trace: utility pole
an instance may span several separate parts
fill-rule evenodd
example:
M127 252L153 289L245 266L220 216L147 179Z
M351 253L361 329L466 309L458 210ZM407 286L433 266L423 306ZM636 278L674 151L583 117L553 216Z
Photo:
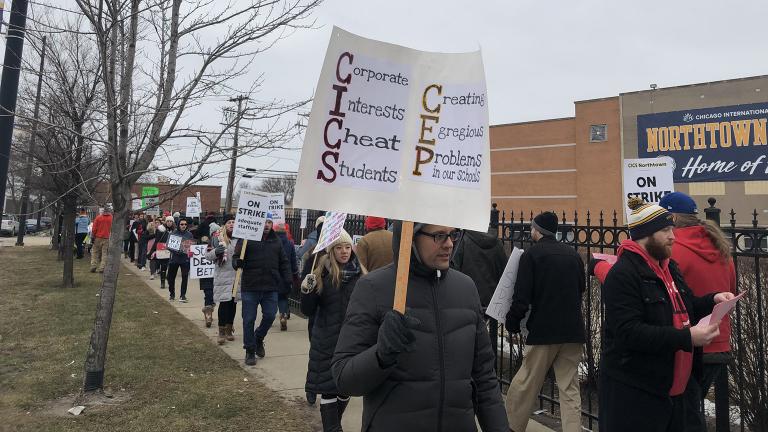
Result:
M230 212L234 190L234 180L236 168L238 152L238 142L239 126L243 113L242 102L248 100L248 97L242 95L228 100L231 102L237 102L238 105L237 110L233 143L232 155L227 187L225 203L225 214Z
M11 8L11 13L7 32L4 62L0 87L0 198L0 213L2 215L7 181L16 105L26 23L28 0L13 0Z
M43 35L42 42L40 64L34 109L34 117L24 174L24 186L22 191L21 204L19 223L20 224L17 239L16 246L23 246L26 229L26 222L30 197L30 184L32 176L32 169L36 144L36 137L37 137L41 91L46 50L46 45L47 37Z

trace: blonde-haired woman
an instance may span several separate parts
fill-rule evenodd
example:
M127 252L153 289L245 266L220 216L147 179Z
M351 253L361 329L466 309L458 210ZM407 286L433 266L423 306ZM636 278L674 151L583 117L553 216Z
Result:
M357 280L367 272L359 262L352 249L352 239L347 232L342 230L341 236L326 249L327 254L319 259L313 272L307 275L302 284L301 309L305 315L315 314L315 318L311 341L306 386L306 391L321 395L320 410L324 432L341 431L341 418L350 398L338 394L331 371L331 362L349 301Z
M218 344L222 345L228 340L233 342L233 323L236 312L236 300L232 295L232 289L237 271L231 265L236 242L232 235L235 219L233 215L227 215L224 219L224 225L220 227L218 231L213 232L211 236L211 247L206 254L206 258L212 261L216 264L213 281L213 302L218 304L218 324L219 328L218 339Z

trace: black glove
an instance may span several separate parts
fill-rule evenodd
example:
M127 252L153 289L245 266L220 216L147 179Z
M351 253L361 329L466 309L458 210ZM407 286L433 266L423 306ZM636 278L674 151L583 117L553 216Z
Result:
M604 261L605 260L600 259L592 258L589 261L587 271L588 269L588 274L591 276L595 276L594 271L597 264Z
M510 315L512 315L508 312L506 316L505 323L505 329L511 334L516 334L521 332L520 326L520 322L521 321L513 319Z
M385 315L378 332L377 349L377 357L381 367L390 367L396 363L398 355L403 352L409 352L415 339L412 329L418 327L421 323L417 318L402 314L394 310L390 310Z
M226 248L222 243L218 244L214 251L217 256L223 255L226 249Z
M234 269L246 269L247 267L245 260L238 258L240 257L235 257L232 262L232 265Z

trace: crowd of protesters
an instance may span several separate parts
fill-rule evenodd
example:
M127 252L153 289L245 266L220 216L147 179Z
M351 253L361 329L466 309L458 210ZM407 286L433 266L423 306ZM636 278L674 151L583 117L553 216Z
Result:
M500 391L484 312L507 265L507 256L498 235L416 223L414 227L406 314L392 310L402 224L369 215L365 221L366 234L355 244L346 230L323 250L315 253L325 220L319 216L311 232L297 244L287 223L275 223L269 213L261 241L247 243L233 236L235 216L207 214L197 224L177 213L155 218L138 212L124 225L123 248L126 259L159 280L170 301L176 301L176 279L180 275L179 302L187 302L191 244L207 245L205 257L215 265L213 276L198 280L205 304L202 310L206 326L211 327L217 310L218 345L235 340L234 318L240 301L245 365L253 366L266 355L265 340L277 317L282 332L287 330L290 317L289 297L299 298L301 313L307 318L310 347L305 388L307 401L314 405L319 394L323 431L341 431L341 420L351 396L363 396L363 430L475 430L476 423L485 431L524 431L548 371L553 369L558 384L562 431L581 431L579 372L585 336L581 305L588 272L602 282L605 311L599 393L601 431L707 431L701 402L730 359L730 321L696 325L718 303L732 299L737 289L728 240L716 225L699 219L694 199L675 191L656 205L633 199L628 224L630 239L621 243L615 264L592 258L587 265L573 248L557 241L558 218L554 212L541 213L531 221L532 244L520 256L512 302L504 323L514 343L525 332L525 355L504 399ZM92 221L83 209L75 220L76 256L81 259L90 238L92 272L104 272L113 216L107 208ZM169 248L171 235L181 240L181 247Z

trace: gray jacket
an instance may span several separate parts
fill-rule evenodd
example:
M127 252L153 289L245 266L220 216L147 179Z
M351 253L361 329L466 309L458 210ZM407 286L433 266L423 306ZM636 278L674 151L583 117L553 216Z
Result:
M237 240L231 240L223 255L217 257L215 253L216 247L222 242L221 237L222 233L219 231L211 236L211 243L212 249L206 253L206 258L216 263L214 278L214 284L213 299L215 303L226 302L232 300L232 288L235 280L236 270L231 266L232 258Z
M455 270L439 271L429 269L412 256L406 312L422 322L415 331L414 351L400 355L394 366L382 370L376 355L378 331L385 313L392 308L396 274L396 264L389 265L370 273L359 280L350 300L333 359L332 370L339 392L346 395L363 396L363 431L476 431L475 416L483 431L508 432L509 427L494 366L495 358L485 324L477 290L469 277ZM395 229L394 249L399 245L399 230Z

